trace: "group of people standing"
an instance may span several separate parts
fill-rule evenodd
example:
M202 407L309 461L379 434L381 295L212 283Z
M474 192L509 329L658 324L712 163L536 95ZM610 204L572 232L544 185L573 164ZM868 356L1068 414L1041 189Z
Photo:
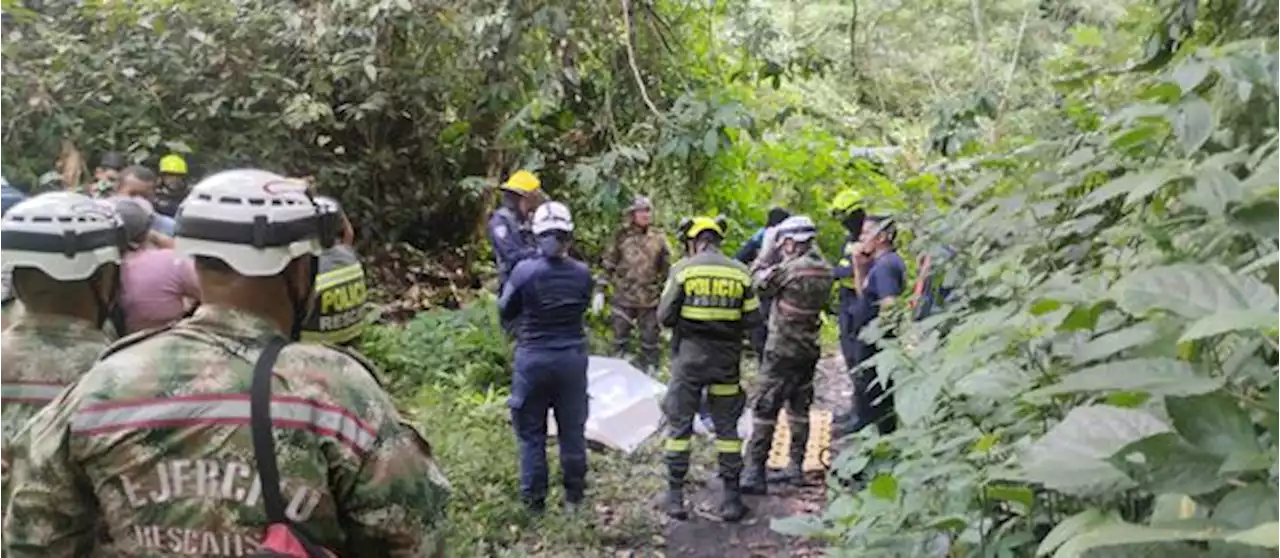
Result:
M194 185L176 213L172 250L192 264L200 301L189 317L114 340L104 329L121 302L131 237L121 206L72 191L41 193L10 206L0 221L0 255L22 309L0 334L3 381L5 495L4 546L8 556L151 555L323 556L342 555L444 556L445 506L450 489L421 431L399 414L372 367L361 355L337 344L301 342L321 282L321 256L352 235L336 204L315 197L310 184L262 170L242 169L215 173ZM338 307L349 303L339 291L327 297Z
M662 405L668 427L664 453L669 477L664 510L675 519L687 518L683 489L689 468L694 421L701 410L712 425L724 491L719 513L726 521L739 521L749 512L741 495L766 493L766 482L800 480L807 445L815 368L819 359L822 318L836 280L841 280L840 325L847 361L854 366L874 354L874 345L857 341L858 332L902 292L906 268L893 250L894 228L887 216L860 220L850 234L838 266L828 265L816 244L817 227L811 218L774 207L767 223L732 259L721 251L726 225L719 217L684 218L676 232L684 257L675 262L664 233L653 226L653 204L641 195L624 209L626 221L603 251L603 275L593 281L589 266L569 256L573 225L568 207L546 199L536 175L520 170L503 183L503 202L490 218L488 230L498 270L500 318L517 343L510 408L521 452L521 494L531 510L544 510L549 476L545 452L548 410L555 410L567 507L579 505L586 485L587 343L584 320L595 288L610 288L615 354L626 355L636 329L641 340L637 362L643 370L655 370L661 361L659 327L671 328L670 383ZM754 418L752 436L744 448L737 421L749 404L741 383L740 365L744 339L749 339L760 359L762 381L750 404ZM785 407L791 432L790 463L780 476L766 477L765 466L779 413ZM888 424L891 405L877 399L873 372L859 371L858 421Z

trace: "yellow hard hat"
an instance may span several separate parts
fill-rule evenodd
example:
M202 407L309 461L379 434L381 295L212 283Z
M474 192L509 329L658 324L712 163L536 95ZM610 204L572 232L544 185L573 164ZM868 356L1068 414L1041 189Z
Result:
M724 227L718 219L700 216L691 219L684 235L690 239L696 238L701 232L712 231L722 237L724 236Z
M187 164L182 156L175 154L168 154L161 158L159 164L159 170L161 174L184 175L188 174Z
M502 189L522 194L526 194L539 190L541 184L539 180L531 171L521 170L512 174L502 186Z

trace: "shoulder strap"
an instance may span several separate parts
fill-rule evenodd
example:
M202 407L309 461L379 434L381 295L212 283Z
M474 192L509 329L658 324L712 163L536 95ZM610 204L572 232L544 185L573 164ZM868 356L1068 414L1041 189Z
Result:
M268 343L255 364L252 381L251 394L251 431L255 461L260 479L261 491L269 522L274 524L287 522L283 497L280 491L280 480L273 435L273 425L271 417L271 384L273 368L280 351L289 342L281 337L274 337Z

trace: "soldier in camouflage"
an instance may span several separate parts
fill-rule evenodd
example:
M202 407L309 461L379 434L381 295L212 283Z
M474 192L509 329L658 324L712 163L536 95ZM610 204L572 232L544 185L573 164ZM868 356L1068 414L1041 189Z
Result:
M619 231L604 253L603 262L607 280L614 288L611 304L615 354L621 359L626 355L633 329L640 329L640 367L651 373L657 368L660 358L659 330L656 309L671 261L669 248L662 232L652 225L652 204L647 197L637 196L627 210L629 217L629 224Z
M834 281L832 270L813 245L817 229L807 216L793 216L779 225L777 236L782 262L759 273L756 283L760 296L772 299L773 308L769 315L768 334L761 371L762 382L753 405L753 432L747 447L744 472L741 482L743 492L749 494L765 494L765 463L772 443L779 411L786 406L791 435L790 462L784 473L784 477L799 483L803 476L802 466L809 435L809 410L814 398L814 372L820 353L821 310L826 307Z
M5 521L3 540L9 556L246 555L260 547L268 523L251 438L249 397L254 364L269 341L286 335L296 341L313 284L317 255L332 242L332 218L309 198L305 185L265 171L235 170L214 174L194 187L180 210L176 250L195 259L205 303L191 317L165 329L141 332L117 342L87 374L39 414L24 437L30 448L26 474L19 476ZM361 356L325 345L293 343L283 348L273 369L271 412L286 516L318 544L344 556L442 556L448 486L422 434L401 417Z
M4 493L7 501L11 460L25 452L17 440L19 431L35 413L57 397L62 390L86 372L111 341L101 328L117 300L123 234L123 226L112 210L76 193L57 192L38 195L14 206L0 224L0 243L5 273L12 273L13 287L25 308L0 335L0 372L3 376L2 390L4 477Z

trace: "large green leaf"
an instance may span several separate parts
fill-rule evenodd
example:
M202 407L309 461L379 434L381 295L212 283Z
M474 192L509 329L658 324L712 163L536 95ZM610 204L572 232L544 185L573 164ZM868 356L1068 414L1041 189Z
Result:
M1140 346L1151 341L1157 337L1158 329L1155 325L1148 322L1143 322L1096 337L1078 349L1072 358L1076 363L1081 364L1110 357L1128 349Z
M1197 374L1191 366L1184 362L1166 358L1136 358L1097 365L1065 376L1056 384L1028 393L1025 397L1032 400L1059 394L1092 391L1139 391L1159 395L1185 395L1211 392L1222 386L1222 380Z
M1238 543L1269 548L1280 548L1280 522L1272 521L1232 535L1225 538L1227 542Z
M1166 407L1175 430L1198 448L1224 458L1238 452L1256 452L1261 449L1250 418L1233 397L1221 391L1211 393L1181 397L1172 396L1165 398Z
M1196 320L1180 337L1179 342L1191 341L1235 331L1261 331L1276 328L1279 322L1275 313L1271 311L1247 310L1231 310L1214 313Z
M1044 556L1056 550L1064 544L1081 533L1105 524L1122 522L1121 518L1113 512L1104 512L1095 508L1090 508L1064 519L1058 523L1042 540L1036 551L1036 556Z
M1201 522L1190 522L1184 527L1151 527L1114 521L1094 525L1093 528L1085 530L1059 547L1053 558L1084 558L1091 549L1114 547L1124 555L1133 555L1125 545L1142 545L1146 543L1167 543L1179 541L1203 541L1218 540L1233 535L1233 531Z
M1196 171L1195 178L1195 189L1184 198L1188 203L1201 208L1213 217L1221 217L1225 215L1228 205L1240 201L1243 197L1243 188L1239 180L1231 173L1221 168L1205 166Z
M1152 493L1175 492L1193 495L1205 494L1217 490L1227 483L1218 473L1224 459L1188 443L1175 433L1166 432L1154 435L1134 442L1126 446L1110 458L1111 463L1123 471L1144 489Z
M1277 296L1274 288L1252 277L1237 275L1217 266L1190 264L1178 264L1148 269L1125 276L1112 287L1109 296L1125 311L1134 315L1142 315L1153 310L1163 310L1194 319L1226 311L1270 310L1277 307Z
M1025 479L1043 484L1045 487L1071 494L1106 494L1118 489L1135 486L1132 480L1107 461L1111 455L1133 442L1170 429L1159 420L1146 412L1103 405L1094 405L1073 408L1063 420L1052 428L1024 452L1020 463Z
M1171 113L1170 122L1173 130L1184 150L1188 154L1192 154L1198 151L1208 139L1216 127L1216 118L1212 107L1204 100L1198 96L1192 95L1179 104Z
M1275 488L1259 483L1253 483L1233 490L1225 495L1214 508L1211 517L1214 521L1236 529L1248 529L1260 524L1280 520L1280 507L1277 503L1278 496Z
M1090 193L1077 205L1077 213L1081 213L1098 206L1118 196L1135 192L1140 192L1145 195L1158 189L1166 183L1180 175L1176 167L1166 166L1144 171L1133 171L1111 181Z

